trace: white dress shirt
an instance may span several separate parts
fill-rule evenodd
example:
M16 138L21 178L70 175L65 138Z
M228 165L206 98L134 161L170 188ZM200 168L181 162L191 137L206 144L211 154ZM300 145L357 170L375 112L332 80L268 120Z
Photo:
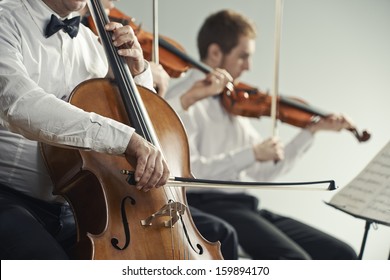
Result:
M81 24L77 37L71 39L69 35L61 30L47 39L43 34L53 12L42 0L2 0L0 4L0 131L0 183L4 184L34 197L49 201L61 199L52 195L52 184L42 160L37 141L59 144L113 154L123 154L134 130L134 129L111 119L83 111L66 102L73 89L84 80L99 77L105 77L108 71L108 67L103 48L94 34L87 28ZM134 78L136 83L151 88L153 84L150 69ZM69 19L77 14L71 14Z
M236 181L250 180L268 182L274 180L277 176L289 170L297 159L304 153L311 144L313 139L312 133L303 129L292 141L285 146L285 159L280 161L276 165L273 161L261 162L256 161L253 150L253 143L263 142L262 138L255 128L248 117L234 116L228 113L223 107L218 97L210 97L197 102L186 111L181 107L180 96L191 88L196 81L204 79L205 75L197 69L190 69L185 76L168 90L166 97L168 102L180 116L187 131L191 153L191 170L196 178ZM230 189L229 192L240 192L238 189ZM221 190L228 191L226 188Z

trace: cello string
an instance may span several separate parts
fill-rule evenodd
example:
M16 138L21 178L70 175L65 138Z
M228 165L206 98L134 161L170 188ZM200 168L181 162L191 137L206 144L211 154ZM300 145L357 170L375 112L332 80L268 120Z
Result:
M124 58L119 55L116 47L112 44L111 35L103 28L109 21L106 13L100 0L95 0L90 0L88 3L91 11L93 11L92 15L97 17L100 20L95 20L97 29L102 41L102 42L106 49L107 56L109 56L109 60L114 73L114 76L120 89L119 91L122 97L125 108L130 119L137 132L147 140L158 148L162 152L161 146L160 146L152 125L137 88ZM171 242L172 251L175 252L174 239L171 226L170 232L172 241ZM165 187L164 186L163 191L167 202L168 200L168 195ZM92 5L91 1L93 1L94 5ZM169 218L172 218L171 213Z
M159 26L158 21L159 17L158 12L158 0L153 0L153 44L152 61L157 64L159 64L159 35L158 28ZM183 258L186 259L186 255L189 256L187 247L183 244L178 244L178 250L179 254L183 254ZM183 193L184 189L179 194L179 190L177 188L173 188L169 185L169 190L176 201L181 199L178 199L181 193ZM179 229L176 230L176 234L180 234L183 236L178 240L185 240L185 233L183 221L181 218L180 220L182 223L180 232ZM189 215L188 209L183 215ZM176 209L176 213L179 213L178 209ZM175 234L172 230L172 235ZM181 259L181 256L178 257ZM179 228L179 226L176 227ZM176 205L177 208L177 204Z
M153 0L153 30L152 53L152 61L157 64L159 64L159 42L158 19L158 0ZM177 244L177 247L175 243L176 238L174 238L175 233L180 234L179 230L173 230L174 225L173 224L170 226L171 244L173 258L175 258L175 253L177 248L179 255L179 259L181 259L181 244ZM178 201L178 190L169 186L168 190L175 201ZM174 204L176 209L173 210L177 213L174 215L178 215L179 212L177 208L177 204ZM168 201L168 195L165 190L166 190L166 186L164 186L164 192ZM172 220L173 216L170 208L170 219ZM182 236L184 231L182 230ZM161 153L163 151L160 149Z
M96 9L92 15L96 14L96 17L98 17L103 26L99 26L96 23L96 27L101 38L103 42L105 42L104 46L107 48L106 52L110 54L110 57L113 61L111 67L117 66L114 70L113 68L115 78L119 84L120 84L125 88L124 92L120 91L123 99L125 101L124 97L127 97L131 104L131 108L134 110L129 110L125 103L125 107L129 116L132 115L135 119L133 119L134 125L138 123L141 124L137 128L139 133L144 136L148 135L150 140L150 137L145 129L146 125L141 123L146 123L142 118L142 109L137 105L141 102L137 102L137 97L130 94L130 93L135 92L135 85L133 81L129 78L131 74L125 62L123 57L119 56L117 52L117 48L112 44L112 40L110 39L109 32L105 31L104 27L108 22L108 18L102 5L100 1L93 0L95 4ZM128 95L124 96L125 92L124 94L125 91ZM122 84L118 82L123 81ZM132 111L133 115L132 113L128 111Z

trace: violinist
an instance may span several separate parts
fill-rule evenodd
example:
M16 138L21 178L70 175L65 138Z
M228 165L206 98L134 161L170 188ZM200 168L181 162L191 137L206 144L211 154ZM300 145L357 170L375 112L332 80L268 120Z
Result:
M214 69L225 69L229 75L224 74L210 78L197 69L190 69L180 81L168 90L166 99L179 114L186 128L191 148L191 168L196 178L231 180L271 181L281 174L288 171L310 146L317 131L324 130L336 131L352 126L349 120L342 115L335 114L305 128L289 143L285 145L277 138L262 139L247 117L232 115L223 107L219 96L220 88L226 85L230 76L236 83L244 71L250 70L252 56L255 50L256 29L254 25L249 19L238 13L231 10L222 10L211 15L205 20L198 33L197 42L201 61ZM188 190L187 195L189 204L223 219L229 223L236 229L241 247L253 259L357 259L356 253L350 246L325 233L291 218L282 216L260 208L257 198L243 191L228 189L207 189Z
M86 26L79 25L80 19L76 13L85 7L87 0L1 0L0 5L0 51L2 55L0 62L0 235L0 259L69 259L68 250L75 241L76 235L75 224L72 211L63 198L52 194L53 187L38 147L38 142L78 149L90 150L113 155L122 155L130 162L135 163L137 189L145 191L165 185L169 176L169 171L160 151L134 132L133 128L97 114L89 113L77 108L66 101L72 90L80 83L88 79L106 76L109 71L103 48L94 34ZM113 32L115 45L122 48L118 52L126 61L136 82L149 88L153 85L149 64L143 58L142 50L131 28L112 22L106 25L106 29Z
M238 259L238 242L236 233L233 227L223 220L213 215L201 211L192 206L190 210L193 220L197 228L206 239L212 242L220 241L221 245L221 249L224 259ZM170 78L166 71L162 68L161 64L156 64L149 61L155 86L158 90L157 93L164 98L166 88L167 90ZM102 0L102 3L108 15L110 15L110 10L116 8L112 0ZM88 16L88 10L87 7L80 13L84 16L82 22L89 27L89 21L85 20ZM214 90L222 90L222 86Z

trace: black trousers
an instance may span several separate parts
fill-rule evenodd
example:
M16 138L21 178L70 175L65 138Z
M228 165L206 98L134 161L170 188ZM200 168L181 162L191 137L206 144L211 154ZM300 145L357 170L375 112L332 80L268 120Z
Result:
M69 206L61 204L49 203L35 199L0 185L0 259L46 260L68 259L67 251L74 243L76 239L76 229L73 214Z
M68 252L74 244L76 240L76 227L73 214L68 205L48 203L25 195L1 185L0 186L0 259L23 259L27 260L40 259L47 260L64 259L68 259ZM194 222L201 234L208 240L213 242L217 241L221 241L221 250L225 259L237 259L237 250L238 238L233 228L229 224L218 218L191 207Z
M347 244L319 230L293 219L279 215L266 210L258 210L258 201L255 197L245 194L209 193L188 193L187 196L189 204L203 211L219 217L233 226L238 234L239 243L246 253L253 259L266 259L270 260L279 259L294 259L301 260L308 259L331 260L337 260L358 259L355 251Z
M204 212L194 207L190 207L191 214L196 227L203 237L210 242L214 242L219 241L221 244L221 252L225 260L234 260L238 259L238 237L235 230L232 226L222 219L218 217Z

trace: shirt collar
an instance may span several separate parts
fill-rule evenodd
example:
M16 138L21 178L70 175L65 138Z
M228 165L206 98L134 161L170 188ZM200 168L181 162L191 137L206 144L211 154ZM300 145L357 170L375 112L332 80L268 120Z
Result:
M65 19L63 18L62 18L55 12L50 8L41 0L24 0L23 3L31 16L33 20L38 27L41 31L43 36L44 35L46 27L50 20L52 14L56 15L58 18ZM72 13L66 18L71 18L78 15L77 13Z

